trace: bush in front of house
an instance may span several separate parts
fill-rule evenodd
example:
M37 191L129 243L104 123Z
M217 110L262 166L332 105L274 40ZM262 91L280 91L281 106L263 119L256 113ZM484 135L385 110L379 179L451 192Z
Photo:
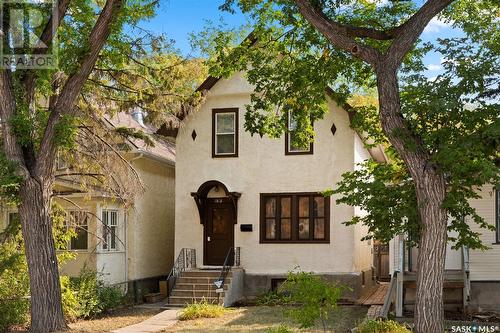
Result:
M401 324L391 320L366 320L358 326L357 331L359 333L411 333L411 330Z
M328 330L327 320L330 312L335 309L343 291L345 288L334 283L328 282L318 276L308 272L298 271L290 271L287 278L278 289L279 294L286 295L288 301L292 304L297 305L286 310L284 314L290 317L299 324L300 328L306 328L313 327L319 319L325 332Z
M114 286L105 285L98 277L98 272L84 268L78 277L71 279L69 290L63 293L63 304L67 303L70 308L64 310L68 314L75 314L75 318L88 318L93 317L99 314L104 313L121 306L124 302L124 294L121 288ZM76 302L71 300L74 295ZM66 296L69 300L65 300Z
M189 320L201 318L216 318L221 316L225 314L228 310L221 305L208 303L209 302L204 299L199 302L195 301L194 303L188 305L180 312L179 317L180 320Z
M257 297L256 302L257 305L262 306L269 306L286 305L290 303L290 296L279 292L275 290L274 290L263 294Z

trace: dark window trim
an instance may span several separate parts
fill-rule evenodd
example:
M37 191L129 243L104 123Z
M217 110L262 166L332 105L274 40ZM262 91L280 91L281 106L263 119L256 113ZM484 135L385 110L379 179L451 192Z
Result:
M308 151L290 151L289 149L289 145L290 135L291 133L289 129L289 115L287 115L286 123L285 142L285 155L313 155L314 153L314 142L310 141L310 146Z
M238 157L239 139L239 108L213 108L212 111L212 158ZM235 152L232 154L216 154L215 140L216 124L216 114L220 113L235 113Z
M500 208L499 204L500 196L500 188L494 188L495 194L495 203L494 207L495 211L495 223L496 227L495 232L495 241L494 245L500 245Z
M308 196L312 197L317 196L324 196L319 192L289 192L285 193L261 193L259 206L260 210L259 215L259 226L260 244L330 244L330 217L331 213L330 206L330 197L325 197L325 210L324 214L325 230L325 238L316 240L312 239L313 235L308 240L302 240L298 239L298 232L295 221L298 221L296 210L296 206L298 201L297 197L304 196ZM265 238L266 227L265 208L265 197L275 196L278 199L282 197L291 197L291 224L292 239L288 240L283 240L277 239L271 240ZM280 200L277 200L277 214L276 219L278 223L276 227L276 238L279 238L279 234L281 233L280 222L279 209ZM314 233L314 218L310 223L309 231L311 235ZM310 214L313 214L312 204L313 206L312 200L310 200Z

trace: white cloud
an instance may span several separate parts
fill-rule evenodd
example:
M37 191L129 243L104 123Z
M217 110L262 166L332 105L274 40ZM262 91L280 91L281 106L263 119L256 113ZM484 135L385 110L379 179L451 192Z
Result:
M430 71L440 71L442 68L440 64L430 64L427 66L427 70Z
M424 33L429 33L438 32L444 29L451 27L452 23L453 22L446 22L436 17L434 17L428 24L424 29Z

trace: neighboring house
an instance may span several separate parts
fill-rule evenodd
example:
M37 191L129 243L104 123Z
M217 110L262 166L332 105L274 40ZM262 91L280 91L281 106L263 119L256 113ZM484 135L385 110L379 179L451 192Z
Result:
M59 197L55 200L62 205L68 213L70 221L80 226L76 230L77 236L70 241L69 250L76 254L76 258L63 265L61 273L72 276L78 275L84 266L99 272L104 281L113 284L137 281L156 280L167 275L173 263L174 224L175 149L174 144L152 135L154 146L148 146L140 139L124 139L123 143L129 148L121 154L133 166L144 186L144 191L129 207L125 207L108 193L96 188L84 190L75 176L71 176L71 167L61 159L56 166L58 176L53 191ZM122 112L107 121L111 131L114 127L125 127L140 130L147 134L153 135L154 130L143 124L142 119ZM14 210L4 207L2 216L3 224L17 215Z
M471 205L488 224L496 226L496 230L492 231L481 228L473 221L466 217L466 221L470 226L472 231L479 233L484 245L489 246L489 250L483 251L464 248L457 250L450 249L452 244L448 244L446 256L444 294L446 309L464 308L468 311L500 311L500 190L490 185L486 185L477 191L482 198L470 200ZM411 310L415 299L415 278L418 267L417 263L418 249L405 247L404 236L397 236L389 245L390 252L389 269L392 274L394 287L401 292L394 292L394 301L397 315L401 315L405 309ZM402 270L405 274L399 274Z
M206 273L204 277L217 276L231 248L235 248L235 258L230 257L229 264L239 264L240 268L232 272L233 280L241 284L236 289L230 300L225 299L226 305L242 297L257 296L275 287L295 268L316 273L351 287L353 292L346 291L344 298L356 299L372 282L372 241L360 241L368 230L362 225L346 226L342 223L363 212L354 207L336 204L337 197L324 197L321 193L341 180L342 173L354 170L356 164L371 157L381 162L386 159L379 147L369 151L365 149L360 135L351 129L349 112L329 97L328 102L329 111L324 118L314 122L315 139L308 149L296 148L290 138L294 130L278 140L251 134L244 130L244 114L253 89L240 72L227 79L208 78L198 90L205 92L206 98L199 111L187 116L182 127L178 130L176 142L177 151L176 164L175 253L182 270L186 268L216 269L216 273ZM170 299L171 303L184 303L194 296L194 286L189 284L196 275L194 270L179 276L184 277L175 288ZM203 277L203 270L199 270L199 277Z

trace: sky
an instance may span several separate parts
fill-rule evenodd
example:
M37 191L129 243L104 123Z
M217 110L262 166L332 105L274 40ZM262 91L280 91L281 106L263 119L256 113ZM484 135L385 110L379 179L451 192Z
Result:
M193 54L190 45L189 34L201 31L208 20L217 23L222 18L225 23L231 27L235 27L240 26L246 23L246 19L244 15L240 13L233 14L219 11L218 7L225 1L223 0L160 0L160 6L155 18L145 23L145 27L157 32L166 34L170 38L175 40L175 45L185 55ZM438 38L444 38L458 35L460 32L453 29L450 25L435 18L434 18L425 29L421 37L425 41L434 41ZM427 71L425 74L430 78L437 76L442 69L442 60L439 54L429 54L424 59L427 66Z

